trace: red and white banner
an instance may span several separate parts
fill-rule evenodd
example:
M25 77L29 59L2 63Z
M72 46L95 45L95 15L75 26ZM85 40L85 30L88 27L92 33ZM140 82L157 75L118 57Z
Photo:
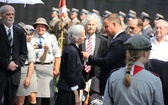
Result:
M59 10L59 14L61 17L65 15L63 14L67 14L66 1L67 0L60 0L59 7L60 7Z

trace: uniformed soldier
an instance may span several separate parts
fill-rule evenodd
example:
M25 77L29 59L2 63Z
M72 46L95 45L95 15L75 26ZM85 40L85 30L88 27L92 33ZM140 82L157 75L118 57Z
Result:
M126 14L124 12L120 11L119 10L118 15L122 23L122 27L124 31L125 30L127 26L124 21L125 17L126 19Z
M68 23L68 28L69 28L74 25L81 23L80 22L78 18L78 16L79 10L75 8L72 8L71 11L70 16L71 20L69 24Z
M144 12L142 12L140 16L141 20L142 18L143 23L143 27L142 34L149 35L147 36L153 37L154 35L153 29L152 28L150 24L150 19L151 19L148 13Z
M58 27L58 23L60 19L58 18L59 10L58 8L52 7L51 16L52 19L50 20L49 25L50 26L49 31L50 33L56 35L57 37L56 32L56 27Z
M82 9L80 13L80 16L81 24L82 22L86 17L89 13L89 11L85 9Z

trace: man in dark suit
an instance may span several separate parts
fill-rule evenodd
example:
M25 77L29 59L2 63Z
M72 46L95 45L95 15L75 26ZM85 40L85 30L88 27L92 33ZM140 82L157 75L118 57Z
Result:
M125 65L126 53L126 49L123 44L129 37L122 29L121 22L118 15L115 13L110 15L104 19L105 31L106 29L107 34L113 37L111 41L111 43L108 49L107 50L106 54L102 57L98 57L91 55L87 54L86 52L82 52L83 54L83 58L86 59L87 59L87 64L92 65L98 66L101 67L100 76L100 94L103 95L104 93L106 82L106 81L109 76L111 71L118 68L126 66Z
M2 17L2 24L0 24L0 78L1 76L0 83L0 100L1 102L3 96L4 98L4 105L14 105L15 99L15 95L16 97L18 87L20 80L21 70L21 66L23 66L27 57L27 53L26 38L23 32L17 27L13 25L15 14L15 10L12 6L8 5L5 5L0 8L0 13Z
M102 26L103 26L101 21L102 21L101 17L99 15L95 14L91 13L93 14L88 14L86 18L86 19L83 20L82 24L84 25L86 33L86 39L82 45L82 51L87 51L88 44L90 36L92 38L91 40L92 44L91 55L94 55L98 57L102 57L103 53L106 51L107 47L107 39L103 37L103 36L99 34L102 28ZM86 81L87 81L93 77L94 76L99 76L100 71L100 67L95 66L91 66L90 70L88 72L85 70L83 70L83 75Z

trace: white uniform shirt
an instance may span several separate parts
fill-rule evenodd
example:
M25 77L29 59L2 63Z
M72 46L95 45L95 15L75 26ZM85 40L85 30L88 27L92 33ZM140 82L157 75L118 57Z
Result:
M59 46L58 48L58 43L55 36L54 35L50 35L47 31L44 35L43 33L41 40L42 38L42 46L46 45L45 44L49 46L49 48L46 59L44 62L45 63L50 63L54 61L55 57L61 57L61 52ZM42 48L40 49L35 49L36 62L42 62L40 59L40 58L42 55L44 51L44 49ZM39 44L40 40L39 42L40 39L38 34L37 34L33 37L35 38L32 38L31 42L33 45L38 44Z
M157 42L156 37L152 37L151 40L152 49L151 52L149 59L156 59L166 61L168 61L168 36L166 36L165 40L163 42L159 43Z

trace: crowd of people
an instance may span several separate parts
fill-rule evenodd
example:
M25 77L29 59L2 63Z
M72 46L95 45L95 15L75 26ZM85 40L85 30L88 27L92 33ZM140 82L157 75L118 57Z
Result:
M2 21L0 25L0 96L1 105L168 105L168 84L166 79L168 60L168 51L165 46L168 46L168 23L161 14L157 13L154 19L154 27L150 25L151 18L148 13L144 12L138 17L135 11L130 10L127 14L121 11L117 13L113 13L108 10L104 11L103 17L95 8L90 12L84 8L79 12L77 8L67 9L67 13L62 16L59 16L59 9L54 7L51 10L51 19L49 23L42 17L37 18L35 22L32 25L21 22L14 26L15 10L11 5L4 5L0 7L0 14Z

